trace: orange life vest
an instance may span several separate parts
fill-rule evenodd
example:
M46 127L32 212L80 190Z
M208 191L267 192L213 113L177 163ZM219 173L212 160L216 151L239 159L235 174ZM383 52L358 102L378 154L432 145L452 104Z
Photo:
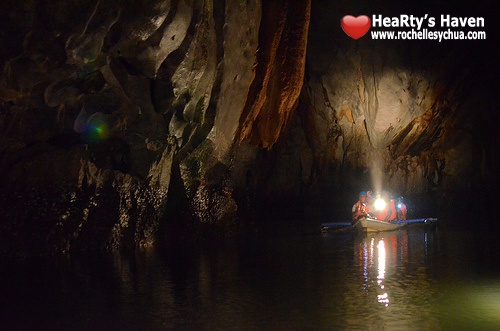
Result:
M356 206L356 210L354 215L353 218L356 219L364 214L368 214L369 212L369 208L366 203L361 203L358 199L358 201L355 206Z
M402 220L406 220L407 210L407 209L405 204L401 203L401 208L399 208L398 214L398 218Z
M385 209L381 210L376 216L377 220L386 220L386 219L388 215L390 215L388 219L387 220L390 221L395 220L397 216L396 212L395 201L391 199Z

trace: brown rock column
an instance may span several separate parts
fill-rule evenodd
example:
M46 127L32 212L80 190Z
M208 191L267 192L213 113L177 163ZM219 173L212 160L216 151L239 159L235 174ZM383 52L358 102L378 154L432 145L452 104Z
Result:
M310 1L273 1L263 1L263 10L259 36L259 47L253 82L249 89L245 106L240 119L240 124L236 136L238 141L247 140L268 149L275 144L289 123L296 105L303 83L305 66L308 30L310 21Z

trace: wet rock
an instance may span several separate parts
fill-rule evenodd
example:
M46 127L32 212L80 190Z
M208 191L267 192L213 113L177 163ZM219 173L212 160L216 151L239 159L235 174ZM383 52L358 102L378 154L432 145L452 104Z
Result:
M331 23L339 21L342 15L324 16L324 12L335 12L326 1L313 8L308 49L308 76L298 109L306 137L314 158L312 185L309 190L320 201L325 192L330 196L344 195L346 191L356 192L361 187L383 187L403 195L426 197L440 201L442 196L451 196L462 189L470 193L499 180L493 173L493 181L471 175L470 171L476 168L476 174L485 170L480 164L487 158L478 151L488 150L487 144L474 136L490 126L490 116L498 120L498 116L489 112L476 116L472 110L480 105L481 109L491 109L492 96L489 88L492 77L488 74L489 70L477 63L490 61L491 57L480 52L472 44L458 43L443 44L370 40L366 38L353 42ZM477 148L475 153L464 147L472 144ZM470 179L458 184L457 177ZM366 4L366 13L374 10ZM328 43L322 36L330 35ZM346 8L351 8L354 4L346 4ZM339 205L346 203L338 200Z
M307 39L310 17L310 2L276 1L263 2L263 12L260 30L260 48L257 54L257 64L254 77L243 112L237 134L238 140L249 140L265 148L271 148L285 131L290 123L303 83L305 64L305 55L307 47Z
M172 238L185 219L178 216L189 214L189 223L210 227L237 229L236 217L260 206L310 206L317 211L341 210L354 191L382 186L403 195L420 196L450 207L458 187L475 193L486 186L492 193L498 184L497 111L495 70L487 44L429 44L351 40L338 27L341 11L326 0L313 7L309 1L146 1L127 3L113 0L108 2L66 1L9 3L9 10L0 10L0 45L10 44L10 49L0 48L0 59L4 69L0 78L0 181L1 203L2 233L28 250L42 247L50 252L83 249L109 249L129 245L151 245L161 238ZM377 12L371 3L355 9ZM344 10L353 9L354 4L342 3Z
M213 126L208 137L214 143L216 156L227 164L230 151L234 142L240 119L248 97L247 92L250 88L255 72L256 57L259 41L258 35L262 9L259 2L226 2L225 18L223 29L224 36L221 85L217 103L217 108Z
M193 1L178 1L176 9L175 7L173 16L169 22L163 26L163 29L155 30L158 34L159 42L147 46L138 56L138 60L143 63L144 71L151 77L156 77L158 70L168 56L174 51L178 49L186 37L191 21L193 14ZM154 21L159 29L167 17L168 10L156 16ZM141 39L146 41L145 35ZM167 2L163 2L165 7ZM135 33L138 31L131 30Z

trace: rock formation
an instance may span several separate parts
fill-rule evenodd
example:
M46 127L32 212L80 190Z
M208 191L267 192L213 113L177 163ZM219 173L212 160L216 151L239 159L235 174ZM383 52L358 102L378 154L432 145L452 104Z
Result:
M282 208L291 206L320 211L322 217L348 205L359 188L387 189L413 198L423 205L443 209L473 197L480 190L498 188L498 117L494 97L493 54L487 52L490 41L451 42L437 47L435 42L399 42L349 39L339 28L340 18L356 6L345 2L336 7L327 1L234 1L192 0L123 2L113 1L43 1L7 2L1 4L0 62L3 69L0 79L0 232L0 251L10 253L35 251L54 252L147 245L176 236L181 230L208 231L215 228L227 234L238 230L241 216L260 206ZM479 14L489 10L487 2L476 7Z
M380 4L357 4L346 2L335 5L327 1L316 1L313 11L309 37L307 85L302 97L299 114L306 137L314 157L310 190L317 187L315 196L321 196L320 192L350 192L352 197L359 188L386 189L414 199L413 211L449 214L453 212L468 213L473 210L486 212L486 205L477 199L478 193L498 188L499 178L494 170L498 162L498 141L494 133L499 124L497 108L498 100L493 89L497 66L493 65L495 56L490 50L490 40L449 40L440 42L433 40L373 40L369 37L353 42L336 26L344 14L352 12L378 13L394 17L402 13L436 16L449 11L457 16L484 17L494 25L494 18L488 15L493 9L493 3L483 2L454 7L430 3L394 4L387 8L380 8ZM495 198L486 194L484 202Z

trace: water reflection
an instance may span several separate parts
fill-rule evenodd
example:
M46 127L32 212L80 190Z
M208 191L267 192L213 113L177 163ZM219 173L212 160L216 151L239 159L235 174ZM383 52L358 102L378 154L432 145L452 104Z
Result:
M0 302L5 307L0 312L0 326L4 329L39 329L42 323L45 329L169 329L302 330L306 329L335 330L410 330L500 329L500 282L498 264L498 244L496 236L448 233L415 229L364 235L353 234L276 237L235 243L215 248L186 247L161 251L146 251L74 258L62 262L42 261L38 264L4 265L0 276Z
M377 283L382 291L383 289L384 291L384 286L383 282L385 275L386 253L383 239L380 239L377 245L378 261L378 268ZM378 297L378 302L381 303L385 304L386 308L389 304L389 301L387 292L382 293L384 294L380 294L376 297ZM372 243L373 241L374 237L373 239L372 237Z
M364 238L367 239L358 245L354 245L355 249L361 249L360 253L355 252L355 256L362 258L362 261L357 261L357 263L362 264L363 268L362 274L363 278L363 289L366 293L370 287L372 271L372 266L377 265L377 283L380 289L384 291L385 285L382 283L385 277L386 261L386 250L383 238L375 240L377 239L372 236ZM389 303L388 294L386 292L377 295L378 302L388 306ZM375 242L376 244L376 251L375 248Z
M347 300L363 304L363 310L356 306L344 312L348 319L348 325L352 328L363 328L367 326L371 326L383 328L405 328L415 329L415 325L435 326L440 322L426 309L438 299L435 295L437 282L429 275L427 250L434 244L434 233L429 240L425 231L408 231L404 229L398 231L364 234L356 234L353 239L354 263L352 281L357 281L362 292L352 289ZM427 305L427 308L422 310L421 305Z
M363 283L362 287L366 291L372 287L372 283L376 282L378 289L376 298L378 303L382 304L384 307L388 307L391 301L388 291L390 290L385 281L387 270L388 268L391 273L386 276L391 276L398 266L402 266L408 258L408 243L407 234L405 230L394 232L389 232L383 233L358 235L358 241L354 244L355 253L355 257L363 260L355 262L363 266L362 277L363 275ZM428 240L424 240L425 246Z

